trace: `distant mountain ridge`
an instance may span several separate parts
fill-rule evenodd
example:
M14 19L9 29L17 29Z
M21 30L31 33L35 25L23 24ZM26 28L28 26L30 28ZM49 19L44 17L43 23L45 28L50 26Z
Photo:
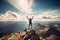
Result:
M52 27L48 29L45 35L47 36L47 37L51 35L55 35L59 37L60 37L60 32L56 29L58 28Z

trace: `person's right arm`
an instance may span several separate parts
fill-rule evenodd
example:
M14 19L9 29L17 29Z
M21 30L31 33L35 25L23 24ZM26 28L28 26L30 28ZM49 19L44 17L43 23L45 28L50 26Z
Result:
M32 20L34 17L33 15Z

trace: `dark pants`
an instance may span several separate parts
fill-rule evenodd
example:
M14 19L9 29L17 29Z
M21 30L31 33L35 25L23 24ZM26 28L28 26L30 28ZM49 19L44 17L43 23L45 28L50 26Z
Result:
M29 23L29 28L32 29L32 23Z

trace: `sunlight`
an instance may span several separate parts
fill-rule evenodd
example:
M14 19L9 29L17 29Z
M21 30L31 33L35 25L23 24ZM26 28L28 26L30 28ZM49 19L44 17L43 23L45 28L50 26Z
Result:
M32 12L33 0L22 0L16 1L18 0L11 0L13 1L9 0L8 1L11 5L15 7L19 10L24 13L29 14Z

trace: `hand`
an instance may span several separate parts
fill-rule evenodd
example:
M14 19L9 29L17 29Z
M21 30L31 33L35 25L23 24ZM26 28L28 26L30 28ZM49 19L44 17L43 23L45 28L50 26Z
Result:
M32 20L33 18L35 16L32 16Z

